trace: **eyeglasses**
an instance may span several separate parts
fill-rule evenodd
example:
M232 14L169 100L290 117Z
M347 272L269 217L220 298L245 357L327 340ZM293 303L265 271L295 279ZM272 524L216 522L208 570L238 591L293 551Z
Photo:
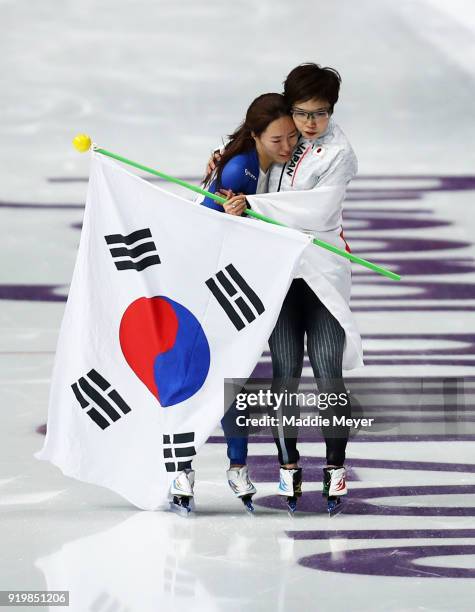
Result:
M329 109L325 109L309 112L303 110L298 108L292 108L291 110L292 114L295 119L303 121L308 120L308 121L313 120L320 121L318 120L328 119L330 114Z

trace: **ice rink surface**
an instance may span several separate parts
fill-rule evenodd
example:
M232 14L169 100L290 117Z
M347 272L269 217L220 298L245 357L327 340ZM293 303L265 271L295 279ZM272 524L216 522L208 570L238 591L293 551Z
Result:
M109 1L97 2L1 0L0 183L2 270L0 274L1 369L0 490L0 590L69 590L74 612L223 611L473 611L475 567L475 409L475 251L473 246L475 181L475 9L469 0L377 0L220 2ZM84 130L104 147L171 174L198 182L210 150L238 124L250 101L261 92L279 90L288 70L306 60L337 67L344 79L335 117L354 145L361 171L350 187L345 205L344 232L355 253L401 273L399 284L354 267L352 303L364 340L366 367L347 376L350 387L362 378L390 380L383 408L372 407L394 426L378 437L356 436L347 448L350 490L344 513L327 519L320 494L324 444L303 440L304 495L295 518L290 520L275 495L278 472L273 443L258 437L251 445L250 471L258 485L256 516L247 517L225 483L225 449L219 429L196 458L196 512L188 521L165 512L141 512L110 491L64 477L55 467L32 458L43 442L41 427L46 422L48 389L58 331L77 249L88 175L88 156L79 156L69 145L74 134ZM260 375L270 373L269 355L265 352L257 369ZM401 384L414 384L401 403ZM307 362L303 374L308 383L312 374Z

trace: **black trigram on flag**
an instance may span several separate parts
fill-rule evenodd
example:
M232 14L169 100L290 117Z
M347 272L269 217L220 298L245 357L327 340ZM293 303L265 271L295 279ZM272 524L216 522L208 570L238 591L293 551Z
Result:
M130 412L131 409L122 398L116 390L110 388L110 383L101 376L96 370L92 369L83 377L71 385L74 394L81 407L86 410L89 417L103 430L107 428L112 422L116 422L124 415Z
M153 265L161 263L149 228L139 230L135 231L128 235L115 234L104 237L108 245L118 245L116 246L110 246L110 251L116 267L118 271L133 269L139 272ZM136 245L139 241L141 243Z
M264 305L255 292L236 269L233 264L229 264L224 270L220 271L213 277L207 280L206 284L229 318L238 331L241 330L248 324L255 320L257 316L262 314L265 310Z
M186 432L188 433L166 434L163 435L163 453L165 461L166 472L178 472L190 468L192 460L196 453L195 447L193 445L195 432Z

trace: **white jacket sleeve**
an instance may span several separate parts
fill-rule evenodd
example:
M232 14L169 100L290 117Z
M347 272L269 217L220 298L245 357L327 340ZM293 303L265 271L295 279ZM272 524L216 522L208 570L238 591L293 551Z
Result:
M352 149L342 149L332 163L324 173L320 175L315 189L322 186L336 186L343 185L347 186L350 181L355 177L358 171L358 165L356 156Z

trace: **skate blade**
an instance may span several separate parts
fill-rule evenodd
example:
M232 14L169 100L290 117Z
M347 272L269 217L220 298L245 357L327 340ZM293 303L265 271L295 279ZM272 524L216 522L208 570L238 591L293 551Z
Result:
M170 502L170 510L174 513L181 517L186 518L191 515L192 507L192 503L189 498L185 498L179 502L175 499Z
M297 508L297 499L295 498L287 498L287 503L288 513L291 518L293 518Z
M170 511L179 516L183 518L188 518L191 514L191 510L189 507L187 508L177 504L175 504L171 502L170 505Z
M240 498L242 502L244 505L245 509L249 514L253 515L255 510L255 509L252 502L252 495L246 495Z
M329 517L331 518L339 514L342 510L344 505L340 497L335 500L328 500L327 505L327 509Z

